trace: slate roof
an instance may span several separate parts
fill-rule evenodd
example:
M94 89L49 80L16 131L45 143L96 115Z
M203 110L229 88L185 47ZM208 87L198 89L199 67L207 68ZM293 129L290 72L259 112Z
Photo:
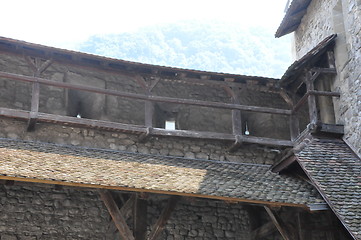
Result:
M193 196L254 203L304 207L308 204L325 203L313 186L301 179L276 174L269 171L269 165L245 164L173 157L132 153L100 149L94 149L45 143L20 141L5 139L0 139L0 179L9 179L34 182L103 188Z
M296 154L299 163L311 180L315 185L349 232L357 239L361 239L361 160L351 149L345 142L340 139L313 139L310 144L305 147L302 151Z
M291 4L290 4L282 21L275 34L275 37L281 37L292 32L296 30L300 24L303 17L306 13L308 7L312 0L292 0Z

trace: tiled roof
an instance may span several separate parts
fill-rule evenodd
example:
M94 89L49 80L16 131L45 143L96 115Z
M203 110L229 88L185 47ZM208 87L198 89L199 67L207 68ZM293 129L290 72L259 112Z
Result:
M27 181L62 184L67 185L71 183L77 185L98 188L102 187L132 191L142 191L158 193L174 194L257 203L304 207L308 204L325 203L313 186L297 178L270 173L268 165L245 164L204 160L141 154L99 149L93 149L44 143L19 141L4 139L0 139L0 179L12 179L20 181Z
M302 151L296 154L299 162L301 166L306 172L315 185L324 197L337 216L349 231L357 239L361 239L361 161L353 151L348 146L344 141L337 139L313 139L311 143L305 147Z

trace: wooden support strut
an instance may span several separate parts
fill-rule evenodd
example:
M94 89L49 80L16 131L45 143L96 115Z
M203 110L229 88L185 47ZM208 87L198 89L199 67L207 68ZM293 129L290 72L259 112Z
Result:
M147 227L147 200L144 199L140 197L140 193L137 193L136 196L134 204L133 213L133 218L134 224L133 222L134 230L134 234L135 240L144 240L146 239Z
M170 217L172 212L175 208L176 206L177 201L178 203L179 197L177 196L171 196L169 199L167 204L163 210L159 218L152 228L152 230L149 235L147 239L148 240L156 240L159 236L164 228L166 223Z
M108 211L112 218L114 223L116 226L122 238L122 239L127 240L135 240L135 239L131 231L122 215L113 198L108 190L99 190L100 196L108 210Z
M277 213L273 212L269 207L265 206L264 207L265 209L272 221L275 226L281 235L284 240L291 240L293 239L290 234L287 230L285 225L281 218L279 217Z

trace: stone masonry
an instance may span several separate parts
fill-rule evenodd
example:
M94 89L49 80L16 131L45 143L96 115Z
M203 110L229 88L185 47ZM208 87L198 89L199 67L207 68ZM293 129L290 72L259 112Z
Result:
M354 0L320 0L318 1L312 1L308 9L307 13L303 18L301 24L295 32L295 45L297 58L301 57L320 42L324 38L336 32L337 34L335 53L337 73L336 79L332 79L332 91L339 91L341 95L340 99L334 98L334 102L336 118L337 123L344 124L345 128L345 140L349 143L360 156L361 152L361 87L361 71L360 67L361 61L361 5L360 1Z

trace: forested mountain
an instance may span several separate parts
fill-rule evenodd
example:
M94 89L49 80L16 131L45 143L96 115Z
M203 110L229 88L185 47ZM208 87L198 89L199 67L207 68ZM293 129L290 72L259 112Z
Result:
M274 29L268 29L260 27L251 27L247 28L234 25L216 22L208 23L194 23L189 21L175 24L161 25L143 28L131 33L127 33L103 35L96 35L91 37L79 47L80 51L127 60L153 64L191 69L259 76L272 77L281 77L285 70L290 64L290 46L287 38L278 39L274 39L273 34Z

